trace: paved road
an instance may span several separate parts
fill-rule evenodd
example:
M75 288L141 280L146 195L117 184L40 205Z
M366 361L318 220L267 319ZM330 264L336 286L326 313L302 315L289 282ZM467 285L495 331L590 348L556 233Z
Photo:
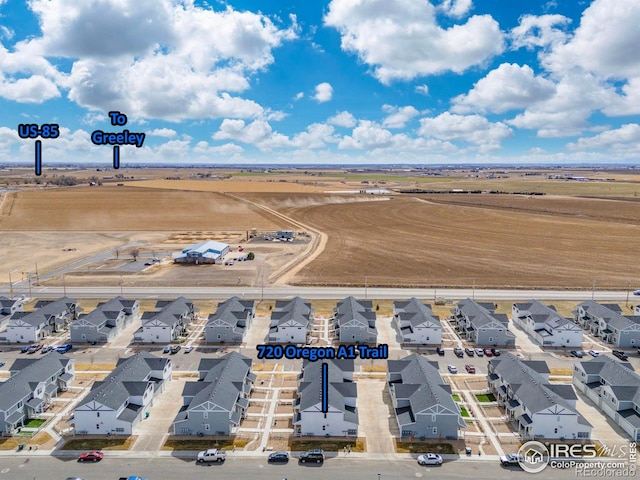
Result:
M488 289L484 290L474 289L392 288L367 288L365 293L365 288L349 287L263 287L190 287L128 287L122 288L124 296L130 298L174 298L181 295L194 299L225 299L235 295L247 298L284 298L298 295L306 299L339 299L352 295L360 298L379 299L401 299L415 296L424 299L439 297L453 299L475 298L477 300L517 300L534 298L548 300L569 300L584 301L592 298L592 292L581 290L542 290ZM121 286L71 287L32 287L32 296L40 298L52 298L59 297L66 291L67 296L74 298L111 298L121 294ZM626 301L628 294L630 303L640 303L640 296L631 295L626 291L596 291L593 296L596 301ZM0 295L9 295L8 284L0 286Z
M224 465L199 466L191 459L166 458L146 458L106 457L101 463L79 464L73 459L64 460L48 457L1 457L0 476L1 480L44 480L74 476L94 480L117 480L120 476L139 475L152 480L163 480L204 477L225 480L263 479L274 480L288 479L323 480L381 480L421 478L491 480L507 478L523 479L536 478L517 468L504 469L492 461L463 460L448 462L439 467L421 467L413 460L393 461L351 457L327 460L323 466L300 465L294 460L285 465L269 465L263 458L228 458ZM555 470L547 467L539 479L567 479L576 477L575 470Z

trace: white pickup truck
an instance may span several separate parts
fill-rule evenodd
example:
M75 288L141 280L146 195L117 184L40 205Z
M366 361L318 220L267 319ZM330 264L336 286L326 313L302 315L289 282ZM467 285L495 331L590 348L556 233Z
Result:
M221 462L225 461L226 457L226 452L216 449L207 449L209 450L199 452L197 458L197 463L212 462Z

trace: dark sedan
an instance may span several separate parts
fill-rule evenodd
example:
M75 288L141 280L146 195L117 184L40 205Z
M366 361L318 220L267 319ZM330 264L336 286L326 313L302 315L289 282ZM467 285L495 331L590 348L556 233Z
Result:
M268 458L268 462L273 463L287 463L289 460L289 453L285 451L278 451L280 452L276 452L269 454Z

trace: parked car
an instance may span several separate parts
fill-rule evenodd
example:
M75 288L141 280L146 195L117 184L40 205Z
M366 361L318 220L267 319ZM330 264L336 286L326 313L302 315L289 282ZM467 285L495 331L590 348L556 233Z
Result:
M573 350L569 353L573 356L577 358L583 358L584 355L582 351L577 350Z
M171 349L171 347L172 346L168 345L163 348L163 353L170 353Z
M190 353L193 349L194 347L191 345L189 345L185 347L184 351L185 355L186 353Z
M471 348L467 347L466 349L465 347L465 352L469 357L473 357L474 355L474 350Z
M449 372L453 374L457 373L457 367L453 365L448 365L447 367Z
M494 356L493 355L492 350L489 348L485 348L484 351L484 355L488 357Z
M491 353L496 357L500 356L501 354L500 350L495 348L491 348Z
M59 353L65 353L72 349L72 344L63 344L59 346L54 349Z
M612 354L621 360L626 361L628 360L628 357L624 351L615 349L613 351L612 349Z
M438 355L443 356L445 355L445 351L442 347L438 347L436 350L438 354Z
M477 348L476 347L475 352L478 357L482 357L484 356L484 352L483 349L479 348Z
M285 451L281 451L277 452L274 452L268 455L268 462L275 463L287 463L289 460L289 453Z
M519 466L520 464L519 462L524 458L518 454L510 453L503 456L500 456L500 462L502 466Z
M26 345L21 348L21 353L27 353L29 350L31 346L30 345Z
M299 458L299 462L302 463L312 462L319 463L324 463L325 457L323 450L319 449L312 449L314 450L309 450L300 454Z
M197 463L212 462L216 462L220 463L226 460L226 452L214 448L203 451L199 452L197 456Z
M42 344L34 344L30 346L27 351L27 354L32 354L36 352L42 348Z
M417 461L419 465L442 465L443 459L441 455L433 453L428 453L418 456Z
M593 357L597 357L599 356L599 352L592 349L588 351L589 355L591 355Z
M633 295L640 296L640 290L635 290L633 293Z
M94 462L100 461L104 457L104 453L100 451L92 451L88 452L85 452L80 455L78 459L79 462L85 462L89 461Z
M0 360L0 368L4 366L5 366L5 362L1 362Z
M471 374L475 374L476 372L476 370L474 366L469 364L468 363L465 367L466 371Z
M455 348L454 349L454 354L459 358L463 358L464 356L464 352L462 348L458 347L457 347Z
M55 349L54 348L54 347L50 345L46 345L48 346L44 346L41 350L41 354L44 354L49 352Z
M181 346L179 345L173 345L172 347L171 345L170 352L171 354L175 354L179 352L181 348Z

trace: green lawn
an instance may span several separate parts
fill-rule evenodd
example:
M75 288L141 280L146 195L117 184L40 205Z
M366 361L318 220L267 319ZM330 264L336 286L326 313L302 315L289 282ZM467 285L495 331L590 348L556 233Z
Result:
M304 451L312 449L322 449L327 452L335 452L342 451L348 444L353 452L365 452L365 442L363 438L353 439L347 439L341 440L329 438L319 438L290 438L288 447L292 451Z
M460 400L460 396L457 394L452 394L452 397L454 401L459 402Z
M496 400L495 396L493 394L489 393L490 394L477 394L476 397L478 401L482 403L491 402L495 402Z
M24 426L24 427L31 428L38 428L44 424L45 422L46 424L46 419L30 419Z
M462 405L460 405L461 412L461 416L464 417L470 417L470 415L466 408Z

